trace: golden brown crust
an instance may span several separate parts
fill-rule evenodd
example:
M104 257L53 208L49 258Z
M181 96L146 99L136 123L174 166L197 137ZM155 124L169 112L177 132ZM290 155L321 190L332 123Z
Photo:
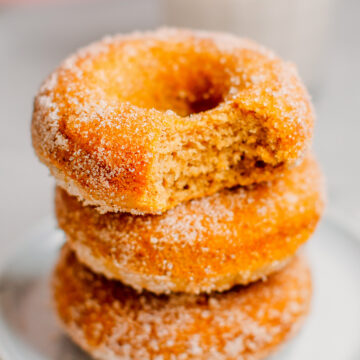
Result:
M273 275L265 282L259 282L246 287L236 287L228 292L198 295L177 294L157 296L147 292L140 294L116 281L111 281L93 273L78 262L74 254L65 245L55 271L53 281L53 288L56 310L64 328L74 341L96 358L101 360L156 359L168 360L172 359L231 360L254 360L263 359L297 331L308 311L311 297L311 279L307 263L301 258L296 258L282 271Z
M66 60L44 83L35 99L32 127L33 145L39 157L50 169L64 188L87 203L98 206L101 211L126 211L134 213L160 213L184 201L212 194L225 187L248 184L271 179L284 167L291 165L305 153L311 138L313 126L313 114L308 96L292 65L283 62L270 52L251 42L228 35L180 30L163 29L153 32L108 38L83 50ZM209 162L203 160L207 154L212 154L212 165L204 169ZM222 160L215 150L223 154L227 149L228 153ZM192 163L195 154L199 155L196 164ZM221 140L215 138L222 130ZM196 180L201 186L191 186Z
M182 204L162 215L135 216L121 213L100 214L95 208L83 205L59 187L56 192L56 213L59 225L66 233L68 242L81 261L94 270L121 281L139 290L144 289L158 293L176 291L194 293L228 289L235 284L246 284L265 276L283 267L313 232L323 211L324 201L322 176L315 160L308 156L301 165L284 173L282 177L270 183L254 185L249 188L239 188L231 190L225 190L209 197Z

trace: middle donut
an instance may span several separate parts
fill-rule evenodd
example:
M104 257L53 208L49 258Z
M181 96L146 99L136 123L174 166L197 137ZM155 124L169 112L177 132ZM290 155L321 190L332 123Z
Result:
M86 206L60 188L56 189L56 213L59 225L65 232L68 242L77 255L80 261L96 272L101 273L110 278L117 279L138 290L146 289L155 293L183 292L194 293L226 290L237 284L246 284L264 277L284 266L313 232L323 210L324 200L322 175L313 157L308 157L297 167L284 172L283 176L271 182L222 191L214 195L182 204L161 215L136 216L122 213L112 213L100 214L94 207Z

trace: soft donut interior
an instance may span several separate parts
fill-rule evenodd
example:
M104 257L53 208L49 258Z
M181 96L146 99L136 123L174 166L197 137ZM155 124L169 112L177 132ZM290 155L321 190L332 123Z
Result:
M208 193L212 193L223 187L232 187L238 184L248 185L256 181L264 181L265 176L269 176L273 173L275 168L280 168L284 164L274 165L265 163L261 157L261 150L257 150L257 144L248 144L240 140L241 128L238 133L236 124L229 123L218 129L209 128L205 133L189 135L180 138L169 147L166 153L160 154L156 168L162 172L159 177L158 190L164 198L176 202L194 197L204 189L207 189Z

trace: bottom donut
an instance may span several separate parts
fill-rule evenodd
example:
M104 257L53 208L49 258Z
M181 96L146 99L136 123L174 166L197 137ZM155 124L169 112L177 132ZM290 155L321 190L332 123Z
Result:
M73 340L96 359L110 360L119 359L152 359L156 360L179 359L217 359L256 360L265 358L295 333L299 328L309 310L312 290L310 272L304 257L297 257L281 271L269 277L265 282L261 281L247 286L238 286L226 292L196 295L186 294L155 295L147 292L139 293L127 286L94 273L78 262L73 252L65 244L53 276L53 292L56 310L63 327Z

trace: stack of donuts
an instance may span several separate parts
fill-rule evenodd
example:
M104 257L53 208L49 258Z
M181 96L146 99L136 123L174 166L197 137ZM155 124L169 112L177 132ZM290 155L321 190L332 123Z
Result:
M268 50L250 41L226 34L174 29L160 29L155 31L106 38L81 50L66 60L44 82L35 99L32 126L33 145L40 160L48 166L57 183L55 202L57 220L67 239L55 268L52 283L55 308L63 327L73 340L96 359L180 359L263 359L279 347L297 331L308 313L312 289L309 268L300 249L313 233L323 211L324 203L322 175L310 149L314 118L311 101L293 65L285 62Z

